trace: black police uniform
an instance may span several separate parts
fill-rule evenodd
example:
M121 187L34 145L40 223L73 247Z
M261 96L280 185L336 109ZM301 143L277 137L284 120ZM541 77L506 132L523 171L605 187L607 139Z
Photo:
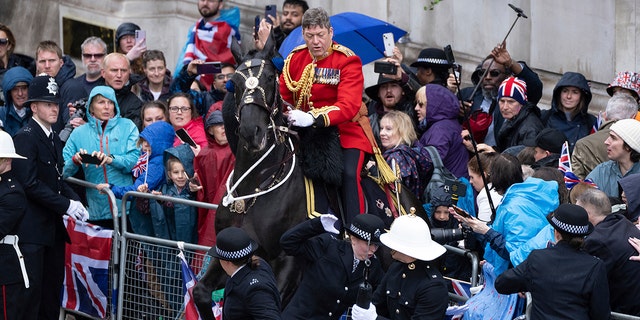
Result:
M390 267L374 294L373 301L378 315L377 320L385 319L402 320L414 319L429 320L443 320L448 304L448 293L446 283L439 271L429 262L417 260L408 264L395 261Z
M15 236L18 232L18 226L26 211L27 201L22 187L15 178L11 170L0 175L0 238L3 244L0 244L0 285L2 288L0 291L0 319L5 313L8 319L21 319L27 307L25 283L22 274L18 254L12 244L5 240L5 236Z
M34 319L50 319L43 315L56 313L56 320L61 302L61 289L64 276L64 263L65 241L70 242L62 218L70 204L70 199L79 200L79 198L62 178L63 161L62 152L62 143L55 132L52 141L37 122L33 118L14 136L14 144L17 153L28 159L13 159L13 171L24 189L28 202L26 214L19 228L21 248L24 255L31 286L30 291L35 295L30 302ZM40 315L38 315L38 297L41 292L42 298L39 305Z
M304 222L287 231L281 238L281 246L287 254L303 258L306 263L302 280L292 299L283 312L283 319L338 319L356 300L359 286L364 280L364 262L359 263L353 272L354 254L350 242L337 239L332 235L324 231L320 218L316 218ZM380 261L374 255L371 259L369 282L375 289L380 282L384 274Z
M259 319L281 319L280 314L280 296L272 269L266 261L260 258L260 264L258 268L254 270L248 264L242 267L227 281L224 292L224 300L222 319L242 320Z

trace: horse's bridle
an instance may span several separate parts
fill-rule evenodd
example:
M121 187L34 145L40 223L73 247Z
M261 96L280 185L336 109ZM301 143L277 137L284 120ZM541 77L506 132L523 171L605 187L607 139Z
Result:
M277 77L275 83L273 106L267 106L266 94L264 89L260 84L259 80L263 73L266 62L265 60L255 58L246 61L239 65L236 70L236 74L240 75L244 80L245 87L236 111L236 118L240 123L240 111L245 105L250 104L258 105L266 110L269 114L270 124L268 128L272 129L275 139L274 143L231 187L231 184L234 174L233 170L228 177L226 183L226 189L227 193L222 200L222 205L227 206L232 203L234 204L230 211L241 213L245 213L248 208L244 203L245 199L255 198L270 192L276 189L289 179L294 170L296 163L294 147L290 137L285 138L285 135L290 132L288 127L276 125L274 118L278 113L283 102L279 94L279 85ZM276 166L278 166L286 162L291 158L292 164L285 177L279 181L274 181L274 183L265 190L257 190L252 194L241 196L234 196L235 190L239 185L274 149L276 145L284 142L288 140L291 152L289 157ZM257 90L260 94L259 99L254 98ZM259 67L257 74L254 75L253 69Z

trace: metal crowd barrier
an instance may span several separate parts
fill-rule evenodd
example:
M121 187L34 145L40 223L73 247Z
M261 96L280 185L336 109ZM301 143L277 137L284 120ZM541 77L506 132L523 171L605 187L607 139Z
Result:
M113 237L112 241L111 258L109 265L109 271L110 279L109 283L107 316L111 315L115 313L115 307L113 304L113 293L118 291L118 274L120 254L119 253L120 243L119 239L120 235L118 217L118 211L116 198L110 189L104 190L105 196L109 199L114 227ZM69 183L75 184L86 188L95 189L97 185L93 183L72 177L69 177L64 180ZM65 319L67 313L80 315L85 318L94 319L99 319L101 318L96 318L79 311L61 308L60 317L61 320Z
M181 318L184 299L182 279L181 262L177 256L180 251L178 242L174 241L141 235L127 231L127 218L121 216L122 233L120 237L120 263L117 306L117 319L176 319ZM206 209L217 209L217 205L160 195L136 192L127 192L122 199L123 209L131 197L173 202ZM187 243L183 243L183 251L190 266L197 275L199 269L206 266L208 262L205 255L210 247Z

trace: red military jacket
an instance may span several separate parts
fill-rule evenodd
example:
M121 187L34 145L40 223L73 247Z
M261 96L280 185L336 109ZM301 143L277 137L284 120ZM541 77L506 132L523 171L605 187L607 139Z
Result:
M354 148L372 154L372 147L361 126L356 121L352 121L360 109L362 102L362 95L364 83L362 71L362 64L360 58L347 48L334 42L331 47L327 56L317 61L313 72L314 80L308 96L299 92L292 92L284 78L289 76L290 82L299 82L306 67L314 61L305 44L296 48L290 53L285 62L285 67L280 77L280 92L284 100L291 103L294 107L298 105L299 99L303 99L299 107L302 111L310 112L316 120L316 126L337 126L339 131L341 146L345 148Z

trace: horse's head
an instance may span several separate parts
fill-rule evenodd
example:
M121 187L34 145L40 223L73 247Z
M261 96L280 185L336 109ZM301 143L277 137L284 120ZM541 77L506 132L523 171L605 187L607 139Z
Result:
M275 42L271 36L262 51L251 52L245 56L241 56L238 47L232 45L232 51L237 61L242 61L238 66L234 75L231 80L234 85L234 95L236 107L236 114L239 124L238 132L241 142L248 151L258 153L264 150L268 144L275 143L278 135L276 128L284 123L281 99L279 94L278 75L275 67L271 60L275 53Z

